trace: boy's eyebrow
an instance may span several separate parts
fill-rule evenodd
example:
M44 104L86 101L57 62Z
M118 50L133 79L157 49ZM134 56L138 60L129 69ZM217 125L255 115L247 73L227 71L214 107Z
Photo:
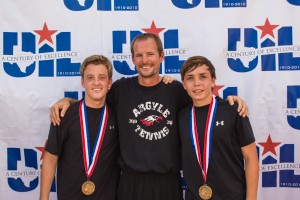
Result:
M186 77L187 76L193 76L193 74L185 74L184 76Z
M210 74L207 72L203 72L199 74L196 75L201 75ZM188 72L184 75L187 76L193 76L193 74L188 74Z

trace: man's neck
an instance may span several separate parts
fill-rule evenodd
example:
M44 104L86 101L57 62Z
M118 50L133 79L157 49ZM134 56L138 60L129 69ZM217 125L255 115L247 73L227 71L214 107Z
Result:
M149 77L143 77L139 75L138 76L138 83L143 86L148 87L154 86L158 84L162 79L162 77L158 75L157 76Z

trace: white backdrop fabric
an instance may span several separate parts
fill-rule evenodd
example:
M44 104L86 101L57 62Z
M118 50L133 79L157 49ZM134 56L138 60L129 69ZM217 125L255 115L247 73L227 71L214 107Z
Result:
M182 64L189 56L202 55L212 60L217 70L217 94L224 98L230 94L238 95L246 101L250 111L250 119L255 135L259 156L260 172L258 200L285 199L298 200L300 192L300 39L300 0L148 0L66 0L62 1L42 0L0 0L0 96L0 174L0 199L39 199L40 171L43 158L44 146L48 134L50 123L48 118L51 105L64 96L69 96L80 99L83 91L80 84L79 67L84 58L93 54L102 54L108 56L114 63L114 80L137 74L130 56L130 42L135 35L145 32L158 33L165 47L166 60L161 64L161 74L173 76L180 80L179 71ZM51 199L56 199L56 189L54 184L51 193Z

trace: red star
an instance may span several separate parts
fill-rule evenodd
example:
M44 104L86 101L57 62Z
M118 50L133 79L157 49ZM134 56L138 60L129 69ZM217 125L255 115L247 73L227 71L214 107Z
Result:
M35 30L33 31L40 35L40 37L39 44L45 40L47 40L51 43L53 44L53 42L51 36L52 35L56 32L58 31L56 30L49 30L46 23L45 22L42 30Z
M263 149L263 154L261 155L263 155L270 151L272 153L275 155L276 155L275 147L279 145L280 144L282 143L278 142L272 142L272 140L269 134L267 141L266 142L262 142L258 143L259 145L263 146L264 150Z
M45 146L46 148L47 140L44 145L44 147L34 147L37 149L42 152L40 159L41 160L43 160L44 155L45 151Z
M215 96L219 96L218 90L224 87L224 85L217 85L216 86L215 85L213 89L213 93Z
M159 35L160 32L166 28L157 28L153 20L150 28L145 28L141 30L143 30L147 33L152 33L158 35Z
M268 34L269 35L273 37L274 39L274 35L273 30L280 25L271 25L268 19L269 18L267 18L264 25L262 26L255 26L259 29L263 31L262 32L260 39L264 37L264 36Z

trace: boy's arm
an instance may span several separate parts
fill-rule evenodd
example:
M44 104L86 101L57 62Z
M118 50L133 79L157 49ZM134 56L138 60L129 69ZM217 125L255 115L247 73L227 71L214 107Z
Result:
M245 166L246 186L246 200L257 200L257 193L259 174L259 170L258 157L257 153L256 146L255 142L241 148L244 158L245 162Z
M53 126L60 125L61 119L60 121L60 117L64 117L65 114L67 109L68 109L71 104L77 102L77 100L70 98L62 98L53 105L52 104L49 117L50 121L55 125ZM61 113L60 111L61 109Z
M49 198L50 191L51 187L55 174L58 160L58 156L48 153L50 152L45 151L45 154L43 160L41 174L40 196L40 200L48 200Z

